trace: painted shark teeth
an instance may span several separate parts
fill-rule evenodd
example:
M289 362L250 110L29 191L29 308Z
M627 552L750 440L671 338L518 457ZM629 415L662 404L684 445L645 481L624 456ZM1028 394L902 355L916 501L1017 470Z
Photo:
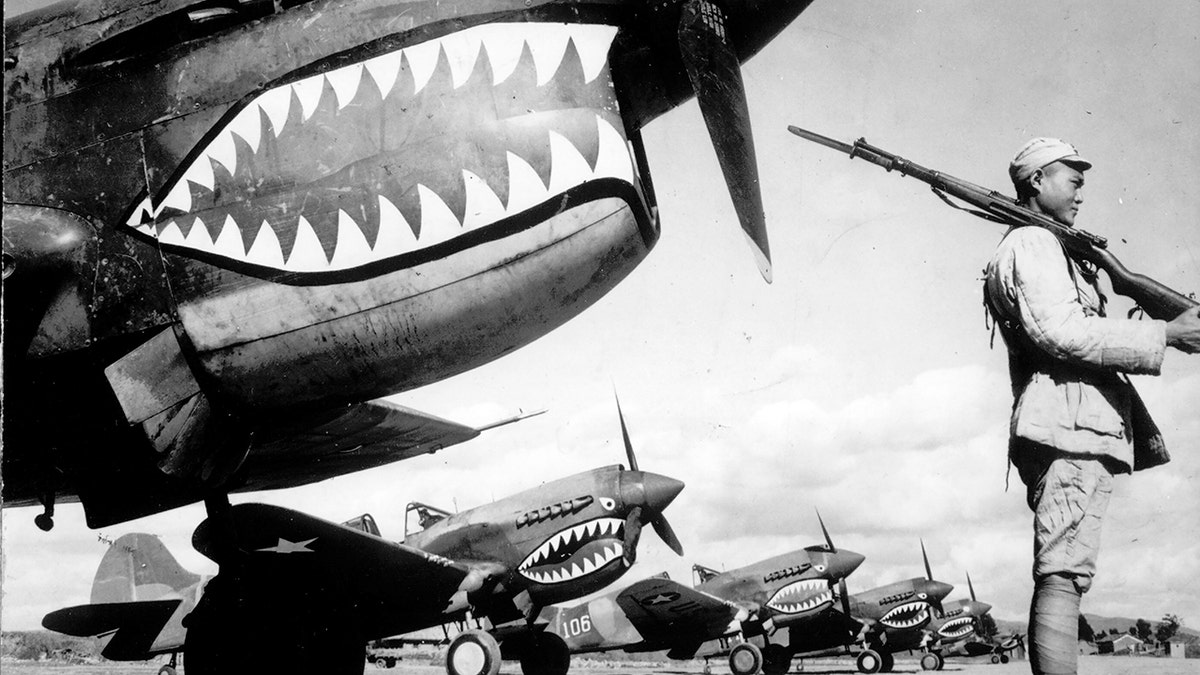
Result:
M518 571L527 578L540 584L551 584L574 580L588 575L622 557L624 551L622 542L624 521L618 518L599 518L572 526L553 535L527 556L518 567ZM551 563L568 547L577 549L580 545L603 539L609 540L604 545L584 556L582 560L576 560L576 556L557 564Z
M970 634L974 631L974 618L969 616L955 618L947 621L938 629L938 633L947 638L960 638Z
M929 607L928 603L918 601L903 604L886 613L879 621L889 627L901 629L917 627L927 621L929 617L928 611Z
M403 95L418 95L432 77L441 54L446 54L455 90L466 83L478 59L486 58L491 68L493 86L511 77L526 47L533 56L538 87L551 81L572 45L583 68L584 82L592 82L604 69L617 27L611 25L524 22L484 24L405 47L357 64L351 64L264 91L245 105L196 158L159 204L144 203L135 210L127 225L141 227L148 216L155 220L167 207L187 213L192 208L190 182L210 190L214 184L211 162L217 162L232 175L239 161L234 136L256 152L262 139L262 121L265 117L277 138L287 124L293 100L300 105L302 122L313 116L327 86L334 92L340 110L355 99L365 77L370 77L385 99L394 91L397 75L405 61L413 75L413 91L404 91ZM595 172L620 178L619 174L604 173L598 165ZM623 166L618 171L631 173L631 167ZM624 164L629 165L627 152Z
M810 611L833 602L833 595L826 579L808 579L794 582L778 590L767 602L767 606L779 612L787 614L795 614Z
M127 224L166 243L289 272L339 271L377 262L432 246L519 213L583 183L602 178L617 178L633 184L635 167L625 138L607 119L596 116L599 144L594 169L568 138L548 130L551 167L547 186L527 160L509 151L507 205L479 176L463 170L468 205L461 222L436 192L419 184L421 223L408 223L388 194L374 195L380 206L378 235L372 245L363 234L364 228L345 227L346 212L337 215L337 241L328 254L308 222L302 220L293 245L285 250L280 235L296 223L236 223L219 231L235 233L242 227L258 232L239 248L233 238L203 237L182 236L182 224L171 219L171 213L189 213L193 207L193 188L214 191L216 164L232 175L237 169L240 145L256 154L267 130L277 138L288 124L302 123L314 115L329 88L340 111L356 99L363 82L369 78L385 99L391 94L416 95L429 83L441 58L449 64L453 88L464 86L480 59L487 59L495 86L512 76L526 49L532 57L539 87L552 80L568 52L581 67L586 83L603 73L609 48L618 30L612 25L519 22L488 24L472 27L264 91L245 104L196 155L157 203L148 197L134 209ZM398 74L406 64L412 75L411 91L397 91Z

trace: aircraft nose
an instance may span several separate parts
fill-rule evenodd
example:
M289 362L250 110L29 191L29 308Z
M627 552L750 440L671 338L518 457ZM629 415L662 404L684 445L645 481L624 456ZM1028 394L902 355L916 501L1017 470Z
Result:
M830 554L829 565L829 572L831 577L835 579L840 579L849 575L857 569L865 560L865 556L855 552L843 549L839 549L837 552Z
M950 584L938 581L930 580L926 582L926 592L932 600L939 602L947 596L953 591L954 586Z
M661 513L684 488L684 483L675 479L655 473L638 471L626 471L621 474L620 490L623 503L628 507L643 506L654 512Z

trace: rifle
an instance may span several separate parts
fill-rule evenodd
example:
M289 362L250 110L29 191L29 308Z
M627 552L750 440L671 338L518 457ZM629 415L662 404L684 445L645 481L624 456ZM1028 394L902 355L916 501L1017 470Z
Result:
M789 131L800 137L848 154L850 158L860 158L882 167L888 171L897 170L902 175L911 176L928 184L936 195L953 208L964 210L983 219L1012 226L1032 225L1047 229L1057 237L1072 256L1089 262L1106 271L1115 292L1133 299L1141 309L1155 319L1171 320L1183 312L1200 307L1200 303L1144 275L1131 272L1108 250L1105 238L1068 226L1019 204L1015 199L946 174L926 168L868 143L863 137L849 145L789 124ZM979 210L960 207L950 200L947 194L972 205Z

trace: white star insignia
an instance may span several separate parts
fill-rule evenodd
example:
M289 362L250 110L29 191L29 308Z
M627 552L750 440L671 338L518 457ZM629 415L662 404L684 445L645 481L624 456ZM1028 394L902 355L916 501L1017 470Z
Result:
M317 539L315 538L299 542L292 542L282 538L278 538L278 543L274 546L255 550L261 552L285 553L314 552L314 551L306 547Z
M661 593L657 595L647 598L645 602L649 605L655 605L668 603L678 598L678 594L674 593Z

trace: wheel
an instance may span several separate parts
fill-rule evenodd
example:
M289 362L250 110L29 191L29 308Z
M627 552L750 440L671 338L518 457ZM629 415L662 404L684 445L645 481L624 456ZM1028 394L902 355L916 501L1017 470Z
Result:
M524 675L566 675L570 666L570 651L564 640L557 634L544 632L531 637L521 651L519 659Z
M382 669L391 667L387 664L387 659L381 657L377 657L372 660L373 665L377 668Z
M756 675L761 671L763 664L763 657L761 651L756 645L746 642L734 647L729 656L730 669L733 675Z
M386 660L386 667L390 669L396 666L397 659L389 656Z
M175 668L169 665L164 665L158 670L158 675L177 675L177 672Z
M993 654L990 658L991 663L993 664L997 664L1001 662L1001 659L999 655Z
M763 672L767 675L784 675L790 670L791 662L791 654L785 646L777 644L769 644L762 650L763 658Z
M892 672L895 664L894 655L888 651L880 654L881 662L880 672Z
M880 672L882 665L882 659L880 654L870 649L866 649L859 653L855 663L861 673L875 673Z
M926 653L921 656L920 663L922 670L938 670L943 661L939 655L934 653Z
M446 666L448 675L495 675L499 672L501 660L499 644L491 634L480 630L470 630L459 634L451 643L446 655Z
M1003 654L999 656L1001 664L1005 664L1009 662L1010 658L1007 654Z

